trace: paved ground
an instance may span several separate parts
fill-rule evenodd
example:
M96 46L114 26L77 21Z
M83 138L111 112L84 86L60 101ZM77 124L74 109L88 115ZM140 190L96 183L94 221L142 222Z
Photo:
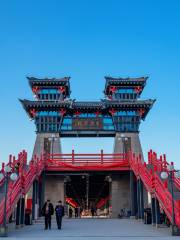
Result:
M9 239L18 239L37 240L41 239L46 240L79 240L83 239L94 240L101 240L99 239L108 240L122 239L131 240L136 240L143 239L141 240L151 239L156 240L179 239L179 237L172 237L168 228L161 228L157 229L150 225L145 225L137 220L121 219L64 219L63 224L62 230L57 230L54 220L53 225L51 230L44 230L44 226L42 220L32 226L26 226L23 228L16 230L12 229L9 233ZM0 238L3 239L8 239L6 238Z

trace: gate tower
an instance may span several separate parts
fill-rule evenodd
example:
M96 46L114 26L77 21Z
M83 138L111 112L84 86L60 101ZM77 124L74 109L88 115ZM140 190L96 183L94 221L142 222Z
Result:
M70 78L66 77L58 79L54 78L50 79L46 78L40 79L32 77L27 77L35 99L34 101L24 99L20 100L24 108L31 120L35 122L37 135L33 155L38 155L42 153L53 154L61 154L61 149L60 138L67 137L114 137L114 153L126 153L130 150L135 153L143 156L139 136L139 129L141 121L145 119L155 100L150 99L146 100L139 99L147 80L147 77L133 78L119 78L105 77L104 99L97 101L77 101L70 98ZM90 172L84 166L83 173L87 176L86 187L86 191L91 187L93 197L96 193L92 185L97 179L101 179L101 184L105 184L103 179L111 179L109 187L109 192L106 198L109 202L109 206L112 206L112 216L116 218L122 208L130 209L130 170L105 170L99 169L94 172ZM71 175L73 180L72 185L77 181L83 181L82 179L73 177L77 173L68 172L64 173L59 168L59 171L44 172L45 175L44 180L45 191L44 198L50 198L55 203L60 199L64 200L65 190L65 181L64 176ZM83 190L78 193L82 194ZM100 178L98 174L102 174ZM82 174L82 171L77 174Z

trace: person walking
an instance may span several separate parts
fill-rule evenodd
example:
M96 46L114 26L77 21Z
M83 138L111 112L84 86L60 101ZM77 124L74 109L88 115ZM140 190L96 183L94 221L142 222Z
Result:
M58 201L58 203L55 208L56 218L57 225L58 229L61 229L62 223L62 219L64 215L64 206L62 205L62 201Z
M54 213L54 209L53 205L50 201L49 198L45 203L42 209L42 214L45 218L45 230L49 229L47 228L51 229L51 217Z

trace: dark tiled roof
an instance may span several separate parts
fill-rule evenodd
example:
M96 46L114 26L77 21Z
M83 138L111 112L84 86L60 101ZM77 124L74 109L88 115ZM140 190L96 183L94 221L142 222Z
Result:
M118 100L120 101L114 100L103 100L104 104L107 106L114 106L112 105L117 106L146 106L151 105L157 100L151 99L147 99L149 100L128 100L130 101L126 100Z
M106 81L105 86L105 91L104 89L105 94L107 94L109 86L113 85L114 86L141 86L143 89L146 84L146 80L147 82L148 77L143 77L133 78L129 77L125 78L120 77L116 78L108 76L105 76Z
M24 108L31 118L30 114L30 110L32 109L44 111L55 111L61 108L66 108L69 113L73 113L73 110L77 110L82 111L80 110L85 110L86 112L94 110L99 110L103 112L104 114L108 113L109 109L113 108L119 110L124 109L131 110L136 109L140 109L142 108L146 110L143 114L142 118L144 119L151 108L155 101L151 99L147 100L127 101L120 101L104 100L93 102L77 101L71 101L73 100L67 101L32 101L24 99L25 100L20 100Z
M55 86L53 87L62 86L66 86L67 88L67 96L70 96L71 91L70 90L70 81L69 83L70 77L56 78L41 78L43 79L32 77L27 77L28 81L29 79L29 84L31 88L34 86L41 86L46 87L51 86L51 87Z
M68 82L70 79L70 77L56 78L41 78L31 77L27 77L27 79L28 79L30 83L34 84L35 83L42 83L53 84L55 82Z

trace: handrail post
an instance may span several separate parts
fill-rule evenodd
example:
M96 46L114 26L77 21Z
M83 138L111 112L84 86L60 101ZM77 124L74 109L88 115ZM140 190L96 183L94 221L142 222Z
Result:
M152 157L152 152L153 154L152 150L153 149L151 149L148 154L149 154L148 158L149 162L149 164L153 164Z
M11 167L12 161L12 155L10 153L9 158L9 164Z
M100 155L101 159L101 164L103 164L103 150L101 150L101 157Z
M2 168L1 172L4 173L4 170L5 164L6 163L2 162Z
M166 158L166 154L163 154L163 165L164 169L167 169L167 163Z
M160 169L158 170L163 171L163 159L161 154L159 161L160 163Z
M13 158L13 167L15 165L16 159L14 155Z
M74 164L74 149L72 149L72 164Z
M24 149L24 163L23 161L24 168L27 164L27 153Z
M148 153L148 164L151 164L150 155L150 150Z

